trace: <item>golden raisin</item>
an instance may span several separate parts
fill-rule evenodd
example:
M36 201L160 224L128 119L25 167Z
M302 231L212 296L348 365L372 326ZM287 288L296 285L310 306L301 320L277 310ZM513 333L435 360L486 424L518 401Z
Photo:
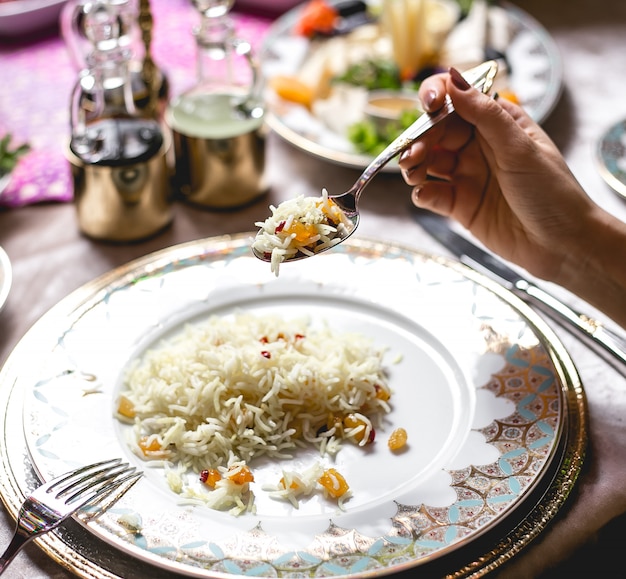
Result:
M200 474L200 479L203 483L212 488L215 488L217 482L222 479L220 472L216 469L205 469Z
M343 421L342 417L337 416L329 412L326 425L328 430L335 428L338 433L342 433Z
M119 414L127 418L134 418L136 415L134 405L131 400L126 397L126 396L121 395L118 404L118 408L117 410Z
M353 414L348 414L343 420L343 425L345 429L354 429L359 427L363 427L358 431L350 436L359 443L363 441L366 435L367 429L367 423ZM374 430L370 428L370 432L368 438L368 442L373 442L374 438Z
M250 470L246 465L241 467L236 467L229 469L229 473L233 470L232 474L227 475L229 479L233 482L238 485L242 485L249 482L254 482L254 476Z
M344 495L349 490L349 486L343 476L332 467L324 472L318 480L318 483L326 490L328 494L334 498L338 498Z
M292 480L291 484L289 486L290 489L292 490L296 490L300 487L299 486L296 482ZM281 477L280 481L280 485L285 489L287 488L286 485L286 483L284 477Z
M375 390L376 392L375 397L380 400L384 401L388 401L390 399L390 395L389 391L385 388L379 385L375 385Z
M388 442L388 447L392 450L398 450L402 448L406 445L408 437L406 430L403 428L398 428L393 431L389 437Z
M294 439L298 439L302 437L302 424L301 420L296 418L292 420L289 424L289 429L293 429L294 431L292 435L290 436Z
M144 436L139 439L138 444L144 456L149 456L154 457L155 454L159 454L162 450L161 446L158 441L154 438L150 440L148 436Z
M317 236L317 231L315 225L311 224L305 224L298 221L294 221L288 229L287 227L284 231L289 234L294 234L294 239L300 243L304 244L308 242L311 243L313 238Z
M335 223L340 223L342 219L343 212L337 205L335 202L329 199L325 200L319 200L318 206L327 218L331 221Z

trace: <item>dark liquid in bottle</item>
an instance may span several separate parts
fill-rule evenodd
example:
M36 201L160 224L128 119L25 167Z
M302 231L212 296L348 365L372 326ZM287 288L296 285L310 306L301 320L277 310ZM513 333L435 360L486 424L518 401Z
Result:
M147 106L150 100L149 88L144 81L141 71L130 70L130 78L134 103L139 112L143 113ZM170 92L169 79L160 70L154 71L157 76L156 103L157 109L164 108L169 99L169 90ZM142 115L147 117L149 115Z
M85 163L115 167L145 162L158 153L163 143L163 135L158 122L148 119L121 119L113 118L100 120L87 126L85 135L73 137L70 146L73 153Z

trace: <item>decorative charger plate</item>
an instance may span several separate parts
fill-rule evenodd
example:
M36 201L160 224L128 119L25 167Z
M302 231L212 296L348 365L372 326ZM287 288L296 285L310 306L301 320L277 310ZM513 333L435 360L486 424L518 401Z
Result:
M601 175L610 186L622 197L626 197L626 120L623 120L611 126L604 134L599 141L596 150L596 155Z
M502 2L510 21L513 35L506 51L506 58L510 66L510 86L529 115L537 122L543 122L552 111L559 99L562 89L563 72L560 54L558 48L545 28L531 16L524 11L511 4ZM280 106L272 106L268 118L268 125L285 140L305 152L340 165L362 169L372 161L373 157L358 153L345 135L337 134L301 106L280 101ZM301 5L289 11L275 22L268 32L264 42L263 59L265 68L270 71L277 71L281 74L296 74L306 50L306 39L294 36L292 31L302 9ZM397 164L389 163L384 170L399 171Z
M170 248L125 265L73 292L41 318L17 345L0 374L0 395L5 443L0 447L2 498L14 515L26 491L38 482L27 461L44 481L82 463L121 455L143 469L146 475L117 505L96 520L73 524L41 540L48 554L80 575L92 577L142 576L236 577L371 577L420 569L421 576L479 576L501 565L540 533L564 503L581 469L586 441L585 396L574 366L560 342L540 318L508 291L457 262L396 245L352 238L331 252L284 266L278 278L250 252L250 234L196 241ZM240 311L277 314L285 318L309 316L314 323L325 321L334 329L360 332L387 349L385 364L393 394L383 430L366 450L346 444L333 463L350 484L353 494L342 510L325 499L303 501L298 509L269 497L262 488L293 462L303 466L321 457L305 450L292 460L252 462L256 512L236 516L200 505L185 504L168 488L161 468L147 468L127 445L126 428L113 417L127 366L160 341L212 315L228 316ZM389 451L384 440L399 425L407 430L410 444L399 456Z

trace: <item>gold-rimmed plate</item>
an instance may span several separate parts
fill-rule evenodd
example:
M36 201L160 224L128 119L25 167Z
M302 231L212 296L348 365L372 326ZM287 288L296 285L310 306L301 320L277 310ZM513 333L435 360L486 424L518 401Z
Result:
M389 379L395 395L387 427L402 426L409 430L410 448L398 457L385 450L384 438L367 453L345 448L336 463L353 485L354 496L344 510L314 501L297 511L265 497L261 487L276 465L269 464L254 471L259 477L257 513L237 517L203 507L182 504L163 482L163 472L152 468L134 490L104 516L88 524L88 536L63 547L50 535L43 547L79 574L91 567L103 576L134 568L189 577L270 576L356 577L420 571L425 576L483 574L526 546L561 508L581 468L586 440L584 393L571 360L549 328L527 307L507 291L456 262L395 245L355 239L326 254L285 267L277 279L250 253L249 234L198 241L170 248L128 264L80 288L48 312L19 342L0 375L3 412L23 410L22 444L13 444L15 415L5 415L2 487L4 501L13 514L26 485L37 482L24 474L24 450L44 480L84 459L123 454L143 468L126 443L124 428L112 416L127 364L163 337L211 314L230 315L233 311L278 312L287 317L303 312L341 328L356 330L389 347ZM86 551L94 543L105 547L89 563ZM123 522L129 519L140 523L133 531Z

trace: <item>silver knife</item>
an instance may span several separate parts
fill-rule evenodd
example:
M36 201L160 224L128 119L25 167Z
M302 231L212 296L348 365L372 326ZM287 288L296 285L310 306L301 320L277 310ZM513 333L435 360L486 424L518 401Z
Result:
M626 338L622 337L589 316L576 311L517 272L495 256L479 247L452 229L447 218L422 210L415 210L414 214L417 221L428 233L456 256L464 264L498 281L514 294L530 305L535 307L583 341L601 357L626 377Z

